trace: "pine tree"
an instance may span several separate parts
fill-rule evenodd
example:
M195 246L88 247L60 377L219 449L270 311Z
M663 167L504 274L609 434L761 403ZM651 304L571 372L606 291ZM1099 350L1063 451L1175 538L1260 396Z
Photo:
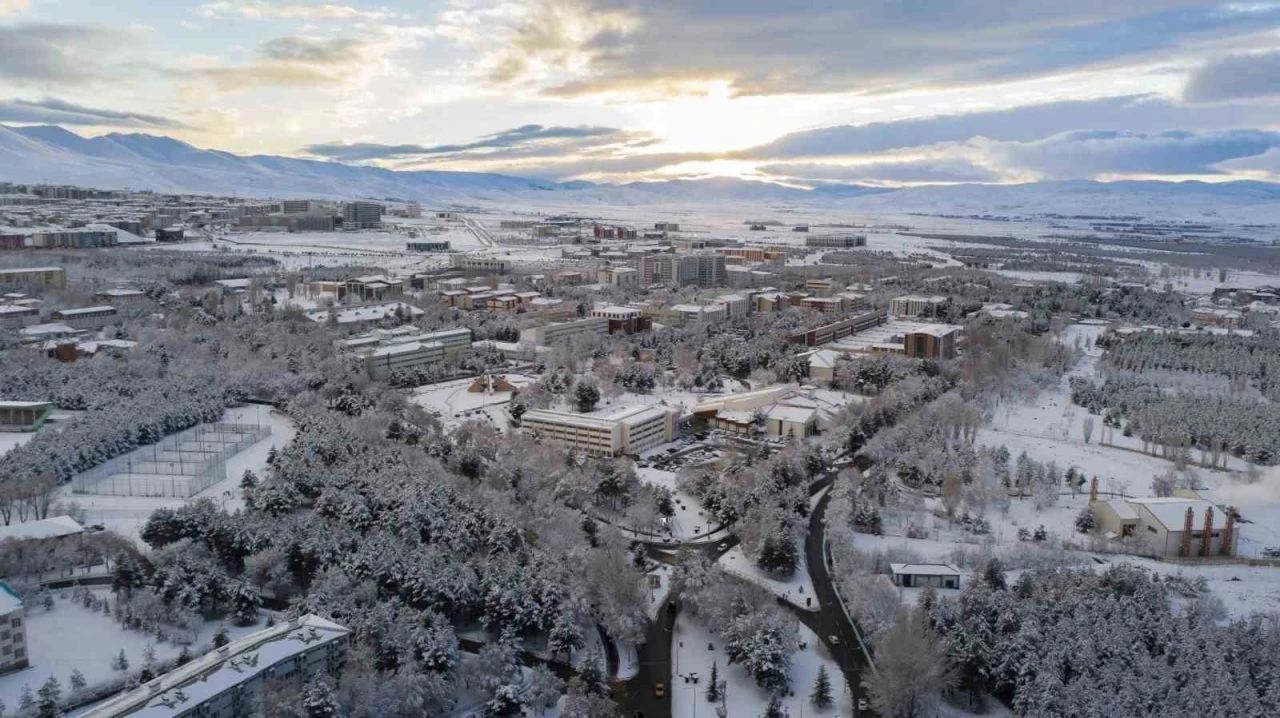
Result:
M832 705L831 684L824 664L820 666L810 699L813 706L820 710L826 709Z
M214 635L212 641L214 647L219 648L228 644L230 640L225 626L219 626Z
M713 661L713 665L710 674L709 682L706 692L706 699L710 702L715 702L721 700L718 671L718 666L717 662Z
M484 711L485 718L514 718L523 714L524 710L524 705L515 686L509 685L502 685L496 689L493 696L485 706Z
M128 670L129 666L129 662L123 649L122 648L112 662L112 668L121 672Z
M1096 520L1094 515L1089 507L1084 507L1077 515L1075 521L1075 527L1079 533L1087 534L1092 532L1096 526Z
M56 677L50 676L38 691L37 710L38 718L56 718L59 714L59 705L62 693L62 688Z
M86 686L86 679L80 670L77 668L71 672L69 679L69 684L72 692L74 693L83 690Z
M192 657L187 646L183 646L176 660L178 667L189 663L192 659Z
M769 703L761 718L790 718L789 713L781 703L778 695L774 694L771 698Z
M339 707L332 687L324 677L318 676L307 683L303 690L302 699L303 707L306 712L307 718L335 718L338 714Z
M35 708L35 699L29 684L24 683L21 692L19 702L19 708L25 712L29 712Z

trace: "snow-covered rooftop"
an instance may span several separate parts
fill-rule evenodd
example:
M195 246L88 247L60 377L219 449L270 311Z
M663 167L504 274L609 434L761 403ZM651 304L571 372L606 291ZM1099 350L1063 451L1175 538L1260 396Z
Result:
M921 564L891 563L890 567L893 574L897 575L938 576L960 576L962 571L956 566L949 564Z
M56 517L10 525L0 528L0 541L11 539L19 540L26 539L46 539L78 534L84 531L83 527L71 517L66 515Z

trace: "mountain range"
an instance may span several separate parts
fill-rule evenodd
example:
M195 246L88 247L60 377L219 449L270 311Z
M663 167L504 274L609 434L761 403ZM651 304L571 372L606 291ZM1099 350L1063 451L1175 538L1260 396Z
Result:
M25 182L257 197L367 198L413 200L437 207L482 202L511 202L552 205L618 205L730 203L790 203L878 213L1017 214L1052 213L1103 215L1131 214L1168 219L1200 219L1214 217L1245 222L1275 223L1280 215L1280 184L1246 181L1217 183L1141 181L1109 182L1067 181L1004 185L939 185L895 189L854 185L825 185L809 190L765 182L726 178L640 182L617 185L577 181L559 182L497 174L430 170L404 171L268 155L242 156L216 150L200 149L172 138L136 133L84 137L57 126L0 127L0 181Z

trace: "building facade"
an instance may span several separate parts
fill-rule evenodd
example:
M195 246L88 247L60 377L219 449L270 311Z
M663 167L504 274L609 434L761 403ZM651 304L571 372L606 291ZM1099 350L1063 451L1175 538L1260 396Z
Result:
M54 311L51 316L52 320L77 329L98 329L115 322L118 316L118 312L114 306L96 306L92 307L60 310Z
M0 582L0 673L22 669L29 665L26 636L27 632L24 601L6 583Z
M10 284L24 286L33 286L62 289L66 288L66 274L65 269L58 267L38 267L34 268L12 269L0 269L0 285Z

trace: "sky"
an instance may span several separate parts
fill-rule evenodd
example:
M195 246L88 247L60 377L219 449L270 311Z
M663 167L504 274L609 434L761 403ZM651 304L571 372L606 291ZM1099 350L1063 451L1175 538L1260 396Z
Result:
M608 182L727 176L811 187L827 184L906 185L973 182L1006 183L1069 179L1280 180L1280 2L1201 2L1189 0L1083 0L1025 3L1002 0L438 0L385 2L61 0L0 0L0 124L56 124L83 135L140 131L239 154L273 154L403 169L449 169Z

